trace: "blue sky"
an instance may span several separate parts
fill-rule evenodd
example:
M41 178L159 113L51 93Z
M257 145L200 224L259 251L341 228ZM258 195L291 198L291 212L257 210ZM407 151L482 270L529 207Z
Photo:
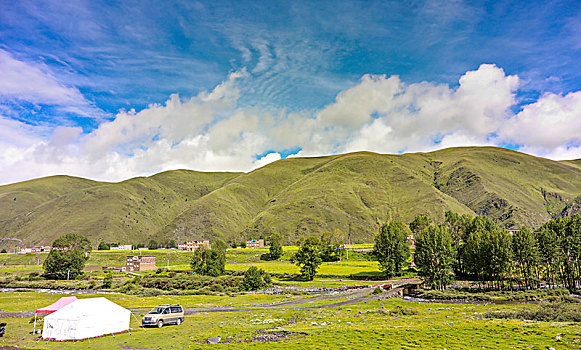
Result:
M294 155L317 155L360 150L388 153L434 150L445 146L494 144L556 159L581 157L581 69L581 4L574 1L392 1L107 1L5 1L0 1L0 144L5 152L0 154L0 183L62 173L113 181L177 167L205 170L249 170L273 160Z

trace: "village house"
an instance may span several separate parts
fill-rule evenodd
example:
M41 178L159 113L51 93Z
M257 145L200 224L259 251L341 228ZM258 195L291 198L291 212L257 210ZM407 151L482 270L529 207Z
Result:
M141 271L156 270L156 260L155 256L127 256L126 263L126 272L137 271Z
M51 247L49 246L36 246L31 249L32 254L33 253L39 253L46 252L50 252Z
M116 247L110 247L110 250L132 250L132 245L120 245Z
M20 248L17 253L20 254L27 254L32 253L32 248L28 248L24 247L25 248Z
M246 248L260 248L265 246L264 241L264 239L258 239L260 240L253 239L251 240L247 240L246 244Z
M207 249L210 249L210 244L209 240L206 240L202 241L188 241L184 244L177 245L179 249L188 251L192 252L199 248L203 246Z
M105 271L121 272L125 272L126 270L126 266L121 267L117 266L102 266L102 270Z
M49 246L34 246L36 247L28 248L24 247L19 249L17 252L19 254L31 254L46 252L50 252L51 247Z

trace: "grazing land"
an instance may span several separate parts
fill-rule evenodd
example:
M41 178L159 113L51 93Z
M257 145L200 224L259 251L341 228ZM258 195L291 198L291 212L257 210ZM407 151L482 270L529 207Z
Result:
M142 329L136 319L131 320L131 332L77 342L38 342L38 337L32 334L31 316L5 318L0 313L0 322L8 323L5 337L0 339L0 346L16 346L31 349L180 349L189 348L198 349L229 348L299 349L312 348L326 349L379 348L411 349L440 348L465 348L504 349L515 348L556 349L575 348L581 345L578 323L529 321L517 319L489 319L487 312L510 312L532 307L526 304L516 305L452 304L417 302L395 299L382 299L381 295L370 298L365 294L332 297L318 302L308 302L310 298L303 296L259 295L215 296L136 297L118 294L105 294L106 297L124 307L133 309L138 320L144 314L143 309L169 302L182 304L186 309L186 321L180 326ZM61 296L55 294L22 292L0 294L0 305L9 312L28 312L57 300ZM220 336L222 345L207 344L207 338ZM350 301L342 306L324 307L338 301ZM234 308L237 312L218 312L226 308ZM297 301L290 306L284 306L283 301ZM194 308L205 308L199 312L187 312ZM281 306L265 307L268 303ZM269 339L277 342L260 341Z
M127 251L95 251L90 254L89 265L80 281L45 281L29 277L39 272L45 255L26 256L11 254L0 254L0 281L29 286L82 290L70 292L80 298L103 296L133 312L130 332L75 342L45 342L32 333L33 311L57 301L63 294L18 289L0 293L0 322L7 323L5 336L0 339L0 346L34 349L214 349L257 349L341 349L364 348L424 349L463 348L505 349L514 348L555 349L576 348L581 346L578 321L573 318L581 312L580 304L575 299L550 301L550 297L568 294L564 289L539 294L533 299L546 298L546 304L567 302L567 317L561 322L525 319L528 317L547 317L547 311L556 309L550 305L539 311L536 303L525 297L513 303L500 292L459 290L436 293L431 297L446 297L452 301L403 298L393 291L377 292L373 285L377 283L391 283L395 286L418 280L412 278L383 281L368 280L381 275L376 262L367 260L364 253L350 252L353 260L334 263L324 263L315 279L306 283L296 277L297 268L287 260L296 247L285 247L285 255L278 261L261 261L260 256L268 249L229 249L227 253L227 267L233 274L253 265L274 273L274 294L258 293L203 288L200 295L183 294L185 291L159 290L153 295L148 287L129 290L125 287L135 279L135 275L116 273L112 290L98 290L105 273L91 271L97 265L121 266ZM140 273L142 282L154 278L176 281L187 276L179 272L188 270L189 253L173 250L146 251L156 256L159 270ZM183 325L142 329L138 320L151 308L163 303L182 304L187 316ZM208 344L209 337L221 337L220 345ZM476 297L458 300L462 292ZM169 260L170 271L161 271ZM177 277L167 278L173 271L177 271ZM223 275L222 279L243 278ZM407 277L413 276L413 270L408 270ZM420 291L419 297L430 297Z

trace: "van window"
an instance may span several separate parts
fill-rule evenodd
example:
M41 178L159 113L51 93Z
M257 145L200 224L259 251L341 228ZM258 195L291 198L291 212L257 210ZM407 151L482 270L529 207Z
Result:
M159 307L156 307L152 309L149 313L150 314L161 314L163 310L163 309Z
M169 308L165 308L167 309L164 309L163 314L169 314Z
M174 313L179 313L181 312L181 308L179 307L171 307L171 312Z

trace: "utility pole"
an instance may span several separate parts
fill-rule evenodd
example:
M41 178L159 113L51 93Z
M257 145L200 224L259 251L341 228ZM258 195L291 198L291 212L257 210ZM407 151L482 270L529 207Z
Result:
M348 245L350 246L351 229L351 223L349 223L348 240ZM350 250L346 249L346 260L349 260L349 251Z

